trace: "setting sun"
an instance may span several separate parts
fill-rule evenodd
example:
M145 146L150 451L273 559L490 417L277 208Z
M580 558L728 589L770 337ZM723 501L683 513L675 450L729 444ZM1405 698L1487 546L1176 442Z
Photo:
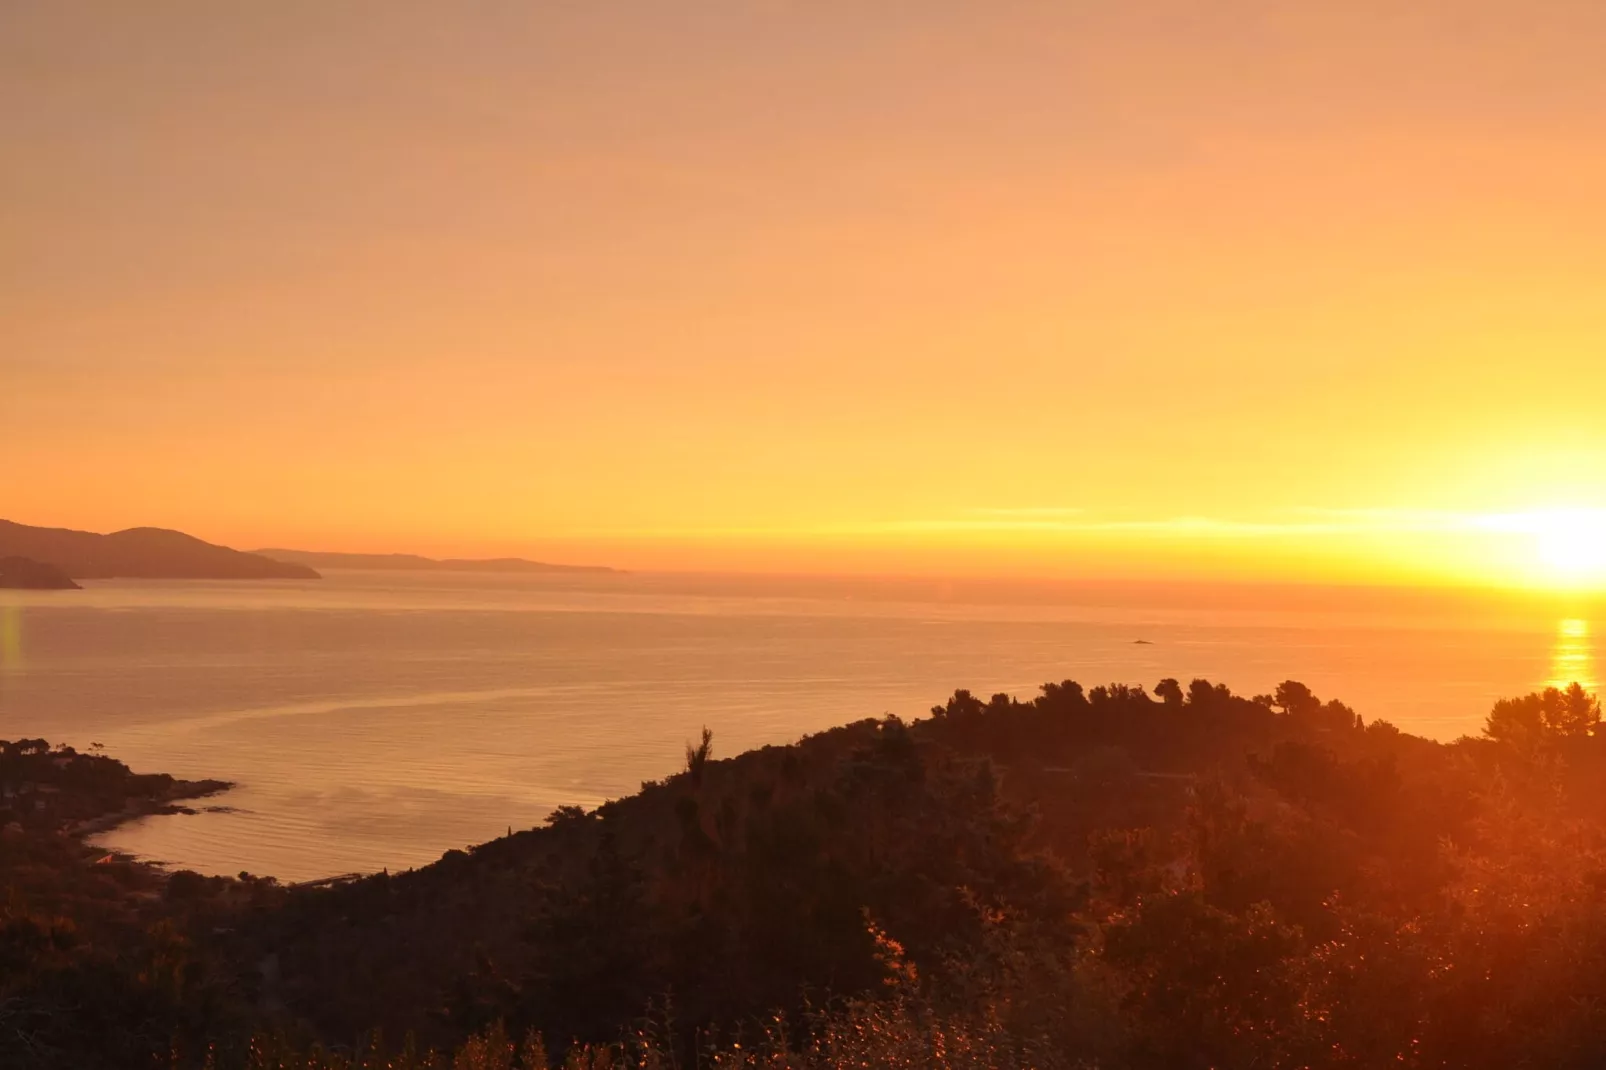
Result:
M1539 546L1541 557L1547 565L1561 575L1573 579L1597 579L1606 567L1606 532L1598 518L1567 516L1555 517L1540 533Z
M1555 508L1486 517L1478 525L1489 530L1519 536L1530 548L1532 563L1529 572L1535 583L1581 589L1606 584L1606 509Z

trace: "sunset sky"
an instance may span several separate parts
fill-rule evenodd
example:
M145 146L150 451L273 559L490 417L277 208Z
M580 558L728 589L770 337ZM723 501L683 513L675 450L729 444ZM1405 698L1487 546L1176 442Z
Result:
M16 0L0 8L0 517L98 530L159 524L238 546L544 556L638 567L1573 583L1606 575L1606 4L1599 0L919 2L88 3Z

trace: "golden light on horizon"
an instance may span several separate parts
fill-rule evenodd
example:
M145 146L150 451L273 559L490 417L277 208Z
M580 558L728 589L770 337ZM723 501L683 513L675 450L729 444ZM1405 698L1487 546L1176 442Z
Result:
M317 5L200 5L193 10L35 4L7 19L0 92L26 105L0 110L10 256L0 257L0 461L0 517L102 531L157 524L236 546L542 557L632 568L1007 573L1472 583L1568 590L1606 586L1600 521L1544 508L1606 483L1606 435L1592 400L1606 387L1605 79L1593 40L1606 8L1580 4L1547 18L1503 0L1469 21L1460 3L1264 5L1254 15L1178 0L1149 5L714 5L694 20L659 7L628 18L597 5L510 5L491 18L443 4L383 22ZM1481 526L1499 513L1528 527Z

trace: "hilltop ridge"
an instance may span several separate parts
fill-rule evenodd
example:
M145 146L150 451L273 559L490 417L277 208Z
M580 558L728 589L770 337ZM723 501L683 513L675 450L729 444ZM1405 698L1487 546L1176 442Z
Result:
M861 720L795 742L716 759L706 728L678 769L594 810L560 806L545 822L408 870L287 887L268 877L169 872L83 844L85 820L160 810L223 784L133 775L116 761L29 739L0 747L0 931L8 958L0 974L0 1065L29 1070L166 1065L178 1070L578 1067L596 1070L704 1065L736 1070L890 1067L986 1070L1435 1067L1500 1070L1516 1065L1594 1067L1606 1041L1597 1008L1606 907L1606 735L1598 700L1577 684L1495 702L1480 737L1443 743L1410 735L1290 680L1251 698L1204 679L1162 679L1152 687L1047 682L1029 699L958 691L922 720Z

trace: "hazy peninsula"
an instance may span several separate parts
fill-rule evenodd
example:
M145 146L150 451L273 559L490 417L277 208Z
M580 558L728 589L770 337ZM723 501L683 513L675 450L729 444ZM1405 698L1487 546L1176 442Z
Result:
M306 565L289 563L212 544L178 531L141 526L108 534L30 526L0 519L0 557L16 557L52 567L73 579L143 578L148 579L318 579L318 573Z
M444 571L498 573L615 573L619 570L601 566L556 564L516 558L470 559L435 559L413 554L396 553L376 554L309 551L277 548L255 550L258 555L277 561L316 568L405 571Z
M56 566L19 556L0 557L0 589L67 590L80 589L80 585L74 582L66 573Z

